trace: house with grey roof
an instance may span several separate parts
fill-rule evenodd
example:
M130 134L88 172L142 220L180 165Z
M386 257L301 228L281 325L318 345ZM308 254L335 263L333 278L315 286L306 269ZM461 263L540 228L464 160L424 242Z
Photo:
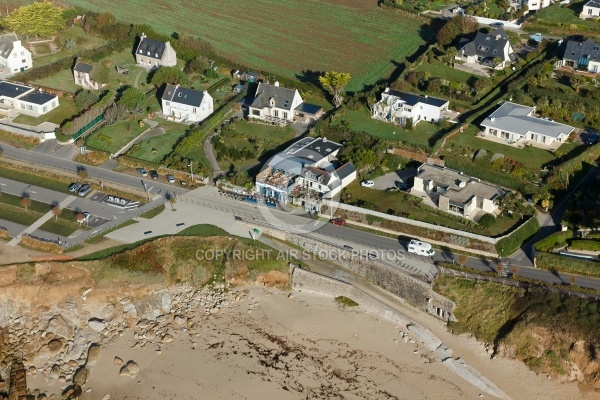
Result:
M0 35L0 68L1 72L11 75L15 73L22 72L32 67L32 59L31 52L23 46L15 32L11 33Z
M177 62L176 56L176 52L171 45L169 41L163 42L148 38L144 33L142 33L135 52L136 63L141 66L147 69L155 69L161 66L175 66Z
M35 90L33 87L17 83L5 81L0 81L0 108L7 109L15 109L24 114L36 117L45 114L59 105L58 95L47 93L40 90Z
M596 43L592 38L582 42L572 40L568 40L565 46L565 52L559 66L568 67L577 70L581 70L593 73L597 73L600 72L600 43Z
M506 101L483 121L481 125L483 129L483 138L493 137L496 141L499 139L509 144L528 144L542 148L556 148L567 140L574 128L567 125L555 122L547 118L543 118L534 115L535 111L535 107L529 107Z
M600 0L589 0L588 2L584 4L582 12L580 14L580 18L584 19L593 18L600 18Z
M428 197L435 206L445 212L456 214L472 220L478 221L480 217L486 214L497 214L499 210L498 205L499 200L508 192L503 188L466 175L462 172L437 165L422 164L417 171L411 191L412 195Z
M340 163L337 158L337 154L343 146L339 143L331 141L323 137L316 138L306 137L300 139L285 150L272 157L257 176L256 181L256 193L262 196L273 199L280 203L285 204L292 200L295 204L305 204L307 211L313 211L321 198L332 198L340 192L342 188L346 186L356 178L356 168L350 163Z
M92 71L93 71L95 66L93 64L81 62L77 62L73 69L75 84L85 89L90 90L98 90L106 86L106 83L102 84L94 80Z
M200 91L181 87L177 85L166 84L161 100L162 106L162 112L168 120L188 124L200 122L212 114L214 110L213 99L207 91Z
M260 82L257 87L254 98L248 100L244 100L244 104L247 108L248 118L255 119L278 124L285 124L296 121L307 122L318 119L322 116L322 107L305 103L297 90L288 88L281 87L278 82L271 84Z
M471 41L463 39L459 45L457 56L455 58L466 63L476 63L483 66L495 69L502 69L515 60L516 56L513 48L509 41L509 37L503 27L494 30L490 33L478 32L475 38Z
M372 118L405 126L407 120L411 120L414 127L421 121L427 121L436 123L450 115L448 108L449 106L449 101L431 96L409 93L386 88L382 95L382 99L373 106L373 111Z

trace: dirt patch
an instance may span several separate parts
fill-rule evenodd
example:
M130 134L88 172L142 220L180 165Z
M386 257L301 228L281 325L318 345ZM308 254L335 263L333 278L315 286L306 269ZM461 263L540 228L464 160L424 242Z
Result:
M283 288L289 285L289 274L284 273L279 271L270 271L270 272L258 274L257 283L267 286L272 287Z
M377 7L377 0L321 0L329 4L339 5L359 10L369 10Z

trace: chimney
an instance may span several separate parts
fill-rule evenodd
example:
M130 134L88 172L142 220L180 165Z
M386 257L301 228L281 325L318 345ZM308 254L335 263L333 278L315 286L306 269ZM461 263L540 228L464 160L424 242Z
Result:
M141 39L142 39L146 38L146 36L144 32L143 31L141 35Z
M490 121L493 122L495 121L495 117L490 117Z
M274 84L275 87L279 87L280 85L278 81L275 81Z
M500 40L502 37L502 35L501 34L497 34L496 36L496 40Z
M384 93L388 93L390 89L388 88L390 87L386 87Z

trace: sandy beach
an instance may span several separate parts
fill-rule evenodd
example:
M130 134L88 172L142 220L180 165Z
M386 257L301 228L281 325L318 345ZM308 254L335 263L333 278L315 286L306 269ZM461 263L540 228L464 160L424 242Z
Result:
M174 340L156 345L145 340L143 347L139 346L142 330L138 328L126 329L118 339L103 347L83 389L82 400L132 399L326 399L459 399L492 398L453 373L422 346L412 340L404 343L399 333L405 329L355 307L343 307L330 298L302 293L249 286L245 297L228 303L219 313L208 315L197 310L195 329L183 328L174 323L166 325ZM519 362L499 359L490 360L481 345L471 338L455 336L447 333L455 354L465 358L514 399L593 399L595 394L582 395L575 384L564 384L536 375ZM40 376L28 378L29 387L48 393L59 393L65 386L55 381L49 386ZM133 377L119 375L123 365L114 363L117 356L125 364L131 360L139 365L139 372Z

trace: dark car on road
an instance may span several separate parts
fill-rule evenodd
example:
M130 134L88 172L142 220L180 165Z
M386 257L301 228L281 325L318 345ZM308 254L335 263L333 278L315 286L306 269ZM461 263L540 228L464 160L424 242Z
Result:
M149 173L152 179L154 180L158 179L158 174L156 170L151 170Z
M592 133L586 137L584 141L586 145L593 145L597 143L599 139L599 135L596 133Z
M78 192L79 196L83 197L87 195L90 191L91 190L91 186L87 184L83 184L85 185L82 185Z
M345 226L346 222L344 219L340 218L335 218L331 220L331 223L335 225L341 226Z
M68 188L69 192L77 192L81 187L81 183L77 182L70 184Z

